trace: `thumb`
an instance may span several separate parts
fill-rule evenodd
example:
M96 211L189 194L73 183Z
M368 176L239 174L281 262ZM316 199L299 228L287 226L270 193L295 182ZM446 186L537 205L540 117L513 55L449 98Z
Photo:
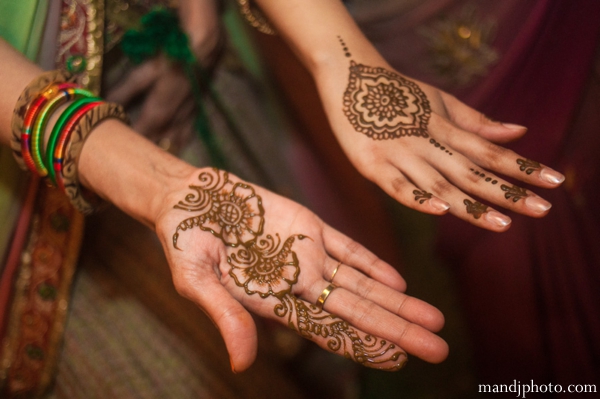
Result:
M462 129L476 134L494 143L506 143L518 139L526 133L527 128L519 125L494 121L490 119L483 114L473 109L460 101L455 97L446 93L442 93L443 100L450 119L455 124Z
M237 373L246 370L254 362L257 351L257 335L256 326L251 316L239 302L232 297L213 273L209 273L196 281L195 283L189 279L180 284L176 284L178 292L195 303L208 315L219 330L223 338L229 354L232 370Z

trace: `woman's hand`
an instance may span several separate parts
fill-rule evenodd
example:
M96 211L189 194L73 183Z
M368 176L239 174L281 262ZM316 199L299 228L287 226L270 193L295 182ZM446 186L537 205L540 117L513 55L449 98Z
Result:
M448 94L428 85L403 76L381 61L370 64L363 64L346 50L348 59L346 71L320 75L317 82L330 122L342 147L358 170L402 204L425 213L440 214L448 212L475 225L494 231L503 231L509 228L512 219L498 211L481 203L472 196L492 204L533 217L543 217L552 205L531 191L519 187L503 179L502 175L544 188L556 188L564 179L563 175L547 167L493 143L502 143L518 138L526 132L526 128L492 121ZM348 49L340 37L341 46Z
M448 348L445 342L434 333L443 326L443 316L436 308L404 294L406 283L395 270L357 243L323 223L316 215L298 204L261 188L248 184L225 172L212 169L200 169L189 179L189 186L169 196L165 210L157 218L156 229L172 269L174 283L179 292L203 308L218 327L226 343L234 370L241 371L250 366L256 354L256 328L248 310L286 325L327 350L343 355L369 367L394 370L400 368L406 360L406 351L430 362L441 362L447 355ZM324 292L331 283L336 286L324 300ZM322 311L315 305L320 296L324 304Z

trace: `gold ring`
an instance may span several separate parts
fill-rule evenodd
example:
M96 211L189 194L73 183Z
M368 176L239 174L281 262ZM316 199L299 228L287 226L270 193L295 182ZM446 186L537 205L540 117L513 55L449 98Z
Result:
M338 270L342 263L342 261L339 261L339 262L335 268L331 276L330 281L331 282L333 282L333 280L338 271Z
M331 293L336 287L335 285L331 284L329 284L322 292L320 296L319 296L317 300L316 305L319 310L322 310L325 302Z

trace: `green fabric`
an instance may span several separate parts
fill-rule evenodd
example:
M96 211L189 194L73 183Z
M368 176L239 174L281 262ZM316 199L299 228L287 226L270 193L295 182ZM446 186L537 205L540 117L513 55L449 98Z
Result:
M45 25L46 16L48 8L48 0L5 0L0 3L0 35L14 47L28 57L31 61L36 61L39 48Z
M45 22L49 4L48 0L1 0L0 5L0 36L35 63L38 54L45 26ZM2 223L0 230L0 256L4 257L9 246L15 222L18 216L18 200L21 196L24 186L25 175L20 170L13 158L11 150L4 146L0 151L0 210L0 219ZM3 262L0 268L0 272L3 267Z

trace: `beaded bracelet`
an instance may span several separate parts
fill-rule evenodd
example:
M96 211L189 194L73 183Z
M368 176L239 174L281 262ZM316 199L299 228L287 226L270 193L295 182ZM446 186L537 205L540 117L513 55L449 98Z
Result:
M48 100L38 114L31 136L30 150L34 165L39 176L44 177L48 175L48 168L46 167L42 153L41 145L48 119L59 106L70 100L85 97L93 97L93 93L86 90L74 87L70 87L61 89L59 90L54 97Z
M28 111L33 105L34 99L53 85L59 85L63 83L72 83L75 79L70 73L60 70L55 70L41 74L28 84L21 94L15 106L11 123L12 132L11 143L11 148L13 151L13 155L19 166L24 170L30 170L23 159L21 138L23 131L24 119Z
M251 5L251 0L238 0L240 11L248 23L262 33L272 35L276 35L276 31L271 27L266 18L257 8Z
M55 170L56 166L55 165L57 161L54 156L56 147L61 133L64 129L66 124L69 120L79 108L88 103L101 101L96 97L84 97L76 100L67 107L60 116L52 130L49 137L46 149L45 165L48 171L48 175L53 186L57 186L56 174Z

